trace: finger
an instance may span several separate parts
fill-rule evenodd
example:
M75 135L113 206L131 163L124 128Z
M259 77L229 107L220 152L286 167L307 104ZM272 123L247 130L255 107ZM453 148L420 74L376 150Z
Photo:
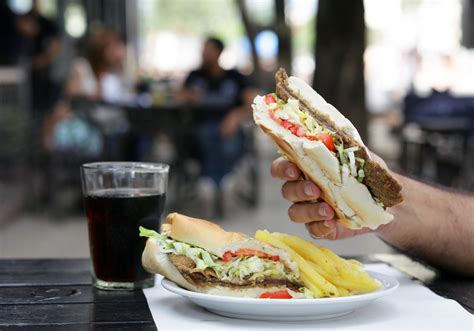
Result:
M271 173L272 177L284 180L294 180L298 179L301 175L301 173L297 166L293 163L282 158L278 158L272 162L271 167Z
M288 212L290 219L297 223L307 223L316 221L329 220L333 218L335 214L333 209L327 204L323 202L321 203L296 203L289 207Z
M325 221L318 221L314 222L306 223L305 226L307 230L310 234L316 238L321 239L329 239L332 235L334 231L334 228L327 227L325 224Z
M318 198L321 194L320 190L313 182L309 181L305 181L301 180L302 181L289 181L283 184L282 189L282 196L286 199L293 202L298 202L314 200Z
M322 222L315 222L306 224L308 231L318 238L330 240L336 240L348 238L363 234L373 232L369 228L365 228L358 230L349 229L345 227L341 223L334 219L333 219Z

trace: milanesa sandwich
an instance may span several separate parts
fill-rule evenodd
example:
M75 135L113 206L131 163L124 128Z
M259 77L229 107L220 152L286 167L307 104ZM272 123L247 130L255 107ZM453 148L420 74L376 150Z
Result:
M167 224L163 224L161 233L145 229L140 227L140 235L148 238L142 257L142 265L148 272L160 274L186 289L197 292L220 295L258 298L270 293L287 296L292 294L296 297L304 295L305 290L299 277L299 270L297 264L293 262L287 252L240 233L226 231L216 224L211 222L186 216L176 213L172 213L167 216Z
M337 215L337 219L347 228L358 229L365 227L376 229L379 225L389 223L394 217L385 209L402 202L401 186L383 167L372 159L358 132L351 122L300 78L288 77L284 69L280 69L275 75L276 85L276 93L256 97L252 106L254 120L279 147L284 156L298 166L307 179L311 180L321 188L322 199L332 206Z

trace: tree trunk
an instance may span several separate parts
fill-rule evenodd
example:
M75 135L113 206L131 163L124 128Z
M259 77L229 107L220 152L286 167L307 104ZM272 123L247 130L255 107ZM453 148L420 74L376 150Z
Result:
M251 21L249 17L245 3L245 0L236 0L237 8L238 6L241 16L242 22L244 26L250 45L251 49L252 61L254 69L253 75L257 81L261 76L261 69L259 64L259 60L255 45L255 38L257 31L256 27Z
M358 130L363 139L367 139L367 114L365 104L365 92L363 54L365 49L365 25L363 0L319 0L319 4L316 28L316 41L315 48L316 68L313 83L314 88L330 103L334 105L338 110L351 120Z
M285 0L275 0L275 27L276 33L278 37L278 67L282 67L285 68L288 74L291 74L292 54L291 31L290 27L286 24L285 17Z

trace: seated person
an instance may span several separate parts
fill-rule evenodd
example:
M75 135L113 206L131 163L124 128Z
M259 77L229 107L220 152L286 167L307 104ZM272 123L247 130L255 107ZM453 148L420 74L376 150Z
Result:
M118 33L107 29L96 29L88 36L83 54L73 60L71 69L65 83L63 100L58 102L52 114L46 119L43 129L43 143L46 149L68 151L73 150L78 153L98 157L104 148L110 154L118 154L115 138L120 135L126 130L127 124L123 114L111 106L95 105L91 115L96 123L100 123L101 132L75 113L70 106L68 100L76 98L93 101L102 101L110 103L121 102L120 98L127 94L124 79L122 74L126 51L125 44Z
M231 172L234 165L243 152L243 137L240 127L241 123L250 118L251 110L251 102L256 94L247 77L234 70L225 70L217 63L224 48L223 42L215 38L209 38L205 41L202 53L202 63L200 68L190 73L186 80L183 88L179 95L183 101L202 107L203 112L199 118L195 135L202 163L202 176L210 178L218 187L225 175Z

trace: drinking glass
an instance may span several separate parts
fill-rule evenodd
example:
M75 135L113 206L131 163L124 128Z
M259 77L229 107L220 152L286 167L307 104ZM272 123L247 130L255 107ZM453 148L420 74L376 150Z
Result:
M158 231L161 216L164 207L169 168L167 164L124 162L96 162L81 165L81 175L83 196L88 225L90 252L92 260L92 280L95 287L108 290L130 290L154 286L154 275L146 272L141 265L141 256L145 246L146 238L139 237L139 226Z

